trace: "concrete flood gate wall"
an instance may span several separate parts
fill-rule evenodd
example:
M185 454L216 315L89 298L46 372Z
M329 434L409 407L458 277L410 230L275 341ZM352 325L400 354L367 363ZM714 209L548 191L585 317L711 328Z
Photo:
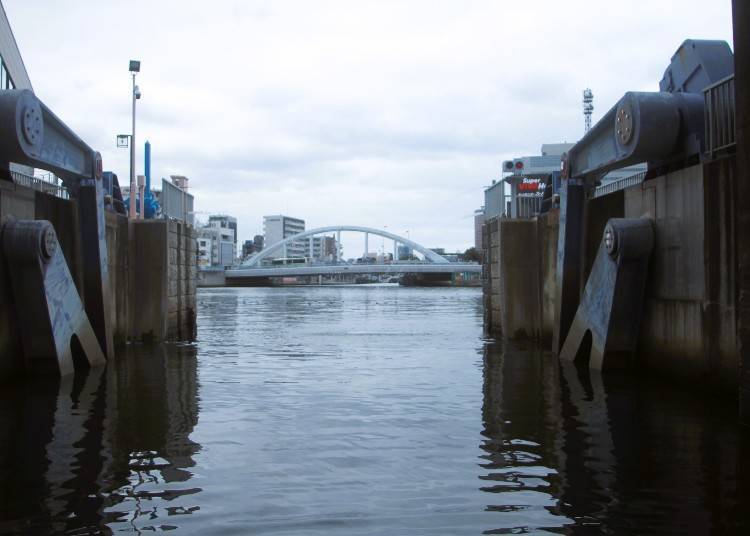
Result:
M736 336L735 306L736 302L734 244L734 210L735 158L726 158L703 165L697 165L661 176L625 191L625 217L653 217L656 229L656 239L647 286L645 307L639 343L639 363L675 376L682 376L729 388L736 393L738 358Z
M734 54L724 41L685 40L674 55L656 92L627 92L565 156L562 170L561 207L570 217L561 224L558 281L561 298L556 303L560 312L554 326L557 343L564 342L572 321L571 310L576 307L575 317L590 304L594 314L579 323L579 330L628 333L637 345L620 346L628 365L634 357L635 367L662 371L669 377L685 377L695 387L711 386L738 398L740 419L750 425L750 163L750 3L733 0ZM489 222L485 227L487 256L484 274L487 327L494 334L537 336L535 302L527 296L521 302L528 327L524 330L515 325L517 303L511 303L506 281L540 267L546 254L538 241L530 245L542 254L519 258L521 247L503 238L504 221ZM602 242L601 223L611 217L649 230L646 239L634 242L637 255L643 256L637 280L646 282L643 294L638 284L638 304L622 286L617 297L621 312L614 330L609 318L616 307L611 293L606 304L597 287L617 284L623 264L616 264L617 272L611 270L616 259L622 260L620 235L610 226ZM641 162L648 162L647 180L605 200L587 199L582 211L579 203L605 173ZM588 279L597 242L602 244L592 273L600 276L606 268L610 277ZM639 330L637 336L624 313L639 311L643 313L631 315ZM586 358L583 342L568 350ZM514 254L525 270L512 267ZM507 252L504 242L520 251ZM530 236L526 229L518 235Z
M225 272L222 268L221 270L199 270L198 273L197 283L198 287L221 287L226 286L226 281Z
M129 340L149 342L189 339L195 337L197 260L196 255L196 231L191 227L175 221L159 220L129 221L123 216L107 211L106 216L107 251L112 307L110 312L115 343L121 346ZM5 181L0 181L0 222L7 218L49 220L53 225L72 276L80 293L82 282L80 234L78 230L78 212L75 201L63 199ZM0 250L0 383L23 371L23 360L15 313L15 305L3 255Z
M735 193L736 199L741 200L735 205L737 278L735 282L738 299L737 311L740 381L740 415L744 423L750 424L750 205L747 201L750 197L750 89L750 22L750 3L742 0L732 0L733 11L736 87L736 108L737 178Z
M492 218L485 223L483 236L485 257L483 265L483 282L485 310L485 324L489 333L515 339L527 338L545 340L551 340L553 322L558 224L558 211L552 211L538 218L522 219Z
M591 269L607 220L620 217L653 219L656 231L655 248L650 265L637 352L637 366L737 393L739 356L737 342L737 274L735 214L737 181L735 157L729 157L704 164L698 164L660 176L624 190L588 200L586 204L583 252L582 289ZM485 254L484 279L485 323L489 334L509 338L550 339L556 280L558 214L555 210L538 218L522 220L493 218L484 227Z
M197 259L196 254L196 231L190 227L177 221L153 220L130 222L130 258L137 260L131 265L130 320L130 337L150 341L192 339L195 335Z

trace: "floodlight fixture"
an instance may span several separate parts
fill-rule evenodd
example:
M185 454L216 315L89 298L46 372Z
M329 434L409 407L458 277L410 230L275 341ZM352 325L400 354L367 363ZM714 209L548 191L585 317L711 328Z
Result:
M136 73L140 71L140 61L138 60L130 60L129 63L129 71L133 73Z

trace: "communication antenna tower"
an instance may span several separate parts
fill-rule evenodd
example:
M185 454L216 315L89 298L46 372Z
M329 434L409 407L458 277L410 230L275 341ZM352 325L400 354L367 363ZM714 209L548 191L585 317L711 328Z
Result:
M591 119L592 113L594 109L593 102L593 93L591 89L587 88L583 91L583 111L585 122L585 132L589 131L591 127Z

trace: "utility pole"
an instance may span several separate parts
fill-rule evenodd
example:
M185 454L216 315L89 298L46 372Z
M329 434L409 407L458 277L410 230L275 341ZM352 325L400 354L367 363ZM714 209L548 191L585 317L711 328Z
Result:
M129 67L132 77L132 126L130 144L131 142L130 161L130 187L129 210L129 215L130 219L136 219L136 196L137 188L135 170L135 152L136 112L136 100L140 98L141 94L139 89L135 82L136 75L140 70L140 61L134 60L130 60Z

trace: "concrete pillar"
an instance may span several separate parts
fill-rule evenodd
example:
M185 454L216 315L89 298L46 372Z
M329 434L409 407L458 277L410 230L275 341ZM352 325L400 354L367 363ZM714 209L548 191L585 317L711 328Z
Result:
M336 258L336 262L339 262L341 258L341 231L339 230L336 235L336 249L337 253Z
M393 260L395 263L398 259L398 243L395 239L393 242Z
M311 262L314 256L313 251L314 253L314 241L312 236L310 236L309 239L309 254L310 260Z
M498 248L496 255L496 268L499 281L499 288L493 299L498 310L500 324L506 338L531 339L539 339L542 331L541 320L540 280L538 275L541 271L539 259L541 253L537 236L537 224L535 220L502 218L497 221Z
M584 226L585 189L582 179L568 179L563 181L560 190L560 217L558 241L556 276L557 283L555 305L555 319L553 329L553 352L559 353L564 342L578 307L580 296L580 281L582 265L582 247L584 235Z
M739 389L740 419L745 424L750 425L750 205L748 201L750 197L750 3L745 0L733 0L734 49L735 57L735 82L737 161L736 201L735 206L736 216L738 280L738 307L737 311L738 330L737 339L739 355Z
M365 246L363 258L365 258L366 259L369 252L369 233L366 232L365 235Z
M283 255L282 253L283 258L287 258L287 245L286 242L283 246Z

